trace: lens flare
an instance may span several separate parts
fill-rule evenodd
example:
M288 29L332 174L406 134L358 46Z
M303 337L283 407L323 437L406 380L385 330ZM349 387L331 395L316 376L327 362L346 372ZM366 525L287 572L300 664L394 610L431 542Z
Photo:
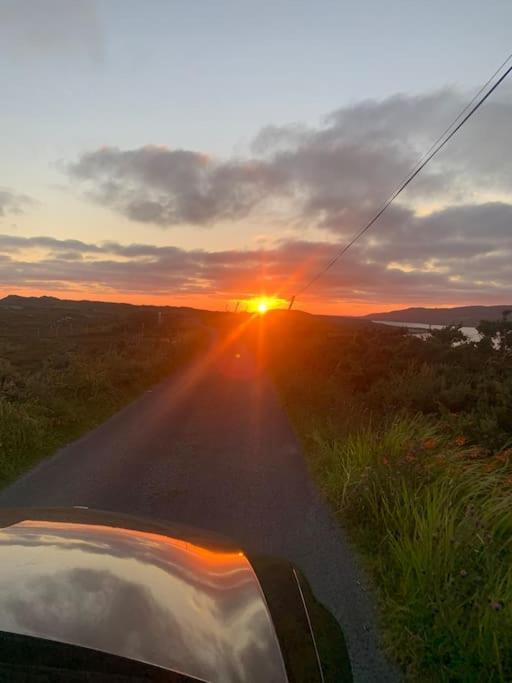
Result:
M287 305L287 301L283 299L273 296L260 296L245 300L242 302L244 307L248 312L255 313L262 315L273 309L282 308Z

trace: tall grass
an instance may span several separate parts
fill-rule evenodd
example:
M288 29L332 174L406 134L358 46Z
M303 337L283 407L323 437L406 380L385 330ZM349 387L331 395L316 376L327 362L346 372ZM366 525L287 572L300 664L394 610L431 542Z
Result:
M330 438L321 427L312 434L313 461L328 496L348 524L367 559L379 590L386 644L391 653L404 667L410 680L457 681L512 681L512 451L504 451L493 457L484 457L478 449L465 447L462 440L450 442L427 418L402 416L381 427L365 426L343 437Z

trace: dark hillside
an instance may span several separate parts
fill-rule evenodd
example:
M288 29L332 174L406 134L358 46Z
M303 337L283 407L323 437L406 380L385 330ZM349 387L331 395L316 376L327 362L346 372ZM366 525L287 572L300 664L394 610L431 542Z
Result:
M370 314L363 317L370 320L376 320L417 323L436 324L442 325L461 324L465 326L476 326L483 320L498 320L502 318L503 312L508 310L512 310L512 304L508 305L486 306L469 306L449 308L409 308L380 313Z

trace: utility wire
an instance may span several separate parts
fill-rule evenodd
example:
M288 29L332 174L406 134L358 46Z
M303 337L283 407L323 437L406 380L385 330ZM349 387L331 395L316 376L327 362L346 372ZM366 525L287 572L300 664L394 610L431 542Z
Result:
M512 58L511 53L480 89L454 120L423 155L409 174L389 197L370 221L345 244L339 252L292 297L290 308L296 298L303 293L332 267L374 224L391 204L403 191L421 171L438 153L499 86L512 71L512 66L508 68L487 92L486 94L480 97L485 90L495 77Z
M478 98L486 89L498 74L512 58L512 53L511 53L481 87L473 97L460 112L454 120L450 124L437 138L409 172L402 180L400 184L406 180L410 174L414 172L423 161L449 132L469 109Z

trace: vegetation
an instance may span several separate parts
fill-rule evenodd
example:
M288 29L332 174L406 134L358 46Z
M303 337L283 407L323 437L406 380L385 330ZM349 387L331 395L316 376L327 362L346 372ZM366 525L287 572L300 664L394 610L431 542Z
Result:
M157 382L199 350L204 342L204 331L187 310L144 307L86 302L68 302L51 299L24 299L20 297L9 297L0 302L0 485L7 483L39 459L102 421L149 386Z
M298 315L284 320L280 314L266 321L266 358L310 455L312 467L330 501L362 552L379 593L385 644L393 657L401 664L409 681L512 681L512 322L506 320L480 323L481 342L467 342L457 327L446 328L423 340L396 328L350 322L336 324Z
M510 306L497 305L495 306L467 306L448 308L410 308L374 314L365 317L372 320L395 321L402 321L410 324L419 323L437 325L448 325L459 324L473 327L477 326L482 319L493 321L499 321Z
M278 311L253 321L245 339L270 368L310 455L311 465L332 504L363 554L379 592L385 644L393 657L400 662L410 681L512 681L512 324L506 312L501 320L480 323L481 341L468 342L457 327L448 327L422 339L397 329L364 322L331 320ZM202 323L206 319L223 331L233 324L233 317L173 309L9 298L0 303L0 483L6 483L37 460L99 422L200 350L205 342Z

